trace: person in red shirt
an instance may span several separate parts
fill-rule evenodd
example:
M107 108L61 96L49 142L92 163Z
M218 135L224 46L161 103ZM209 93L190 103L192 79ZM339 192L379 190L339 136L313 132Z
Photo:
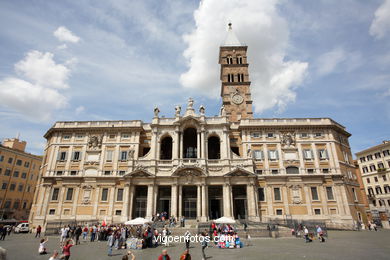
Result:
M166 249L164 249L163 251L162 249L162 253L158 258L158 260L171 260L170 256L168 254Z
M70 240L67 240L65 244L62 249L63 249L63 255L65 260L71 259L70 258L70 249L74 244L74 240L72 239L68 239Z
M38 238L36 237L40 237L41 232L41 228L42 229L40 225L38 225L38 227L36 229L36 233L35 237Z

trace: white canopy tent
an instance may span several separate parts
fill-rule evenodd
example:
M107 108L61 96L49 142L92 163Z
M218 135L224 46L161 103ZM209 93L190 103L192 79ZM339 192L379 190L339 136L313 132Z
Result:
M132 220L127 221L123 224L128 225L143 225L149 223L151 223L151 221L144 218L138 217L140 218L136 218Z
M230 218L226 217L223 217L216 219L214 222L218 224L235 224L236 222L236 221Z

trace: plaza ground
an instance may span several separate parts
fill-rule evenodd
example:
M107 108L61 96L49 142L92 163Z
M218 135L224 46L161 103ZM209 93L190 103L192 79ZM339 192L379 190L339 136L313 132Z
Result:
M266 239L251 239L252 245L241 249L229 249L207 248L206 253L209 260L246 259L335 259L373 259L377 260L382 259L390 259L390 230L381 230L377 232L363 231L359 232L349 231L330 231L328 240L324 243L319 243L317 239L311 243L304 243L303 239L292 238ZM11 234L11 236L7 236L5 241L0 241L0 246L7 249L7 260L20 260L24 259L35 260L47 260L50 255L40 256L37 252L39 243L39 239L35 239L32 234ZM82 244L71 248L72 255L70 259L75 260L104 259L120 259L127 250L114 250L112 257L107 256L107 247L105 242L82 242ZM136 259L149 260L156 260L164 247L161 246L157 248L141 250L133 250ZM172 260L179 258L184 249L184 244L176 244L167 248ZM199 244L192 244L190 251L193 260L201 259L201 250ZM59 237L51 236L47 247L51 253L54 249L59 250Z

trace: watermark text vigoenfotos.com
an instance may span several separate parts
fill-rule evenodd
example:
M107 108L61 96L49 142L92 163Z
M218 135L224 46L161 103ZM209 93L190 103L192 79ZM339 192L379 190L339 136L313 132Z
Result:
M233 242L234 238L231 236L224 236L226 235L218 236L214 236L212 239L208 236L204 236L196 234L195 236L183 236L185 235L179 236L158 236L157 238L157 242L166 245L172 243L184 243L188 241L192 243L201 243L205 241L208 243L212 240L214 243L223 242L229 241L227 242Z

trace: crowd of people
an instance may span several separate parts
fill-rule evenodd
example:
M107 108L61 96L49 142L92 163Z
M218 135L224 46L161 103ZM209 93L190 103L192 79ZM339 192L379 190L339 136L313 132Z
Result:
M236 231L234 226L229 224L218 224L218 225L214 222L211 223L211 228L213 236L213 238L218 237L218 239L213 239L216 246L220 248L239 248L243 247L243 244L238 235Z

